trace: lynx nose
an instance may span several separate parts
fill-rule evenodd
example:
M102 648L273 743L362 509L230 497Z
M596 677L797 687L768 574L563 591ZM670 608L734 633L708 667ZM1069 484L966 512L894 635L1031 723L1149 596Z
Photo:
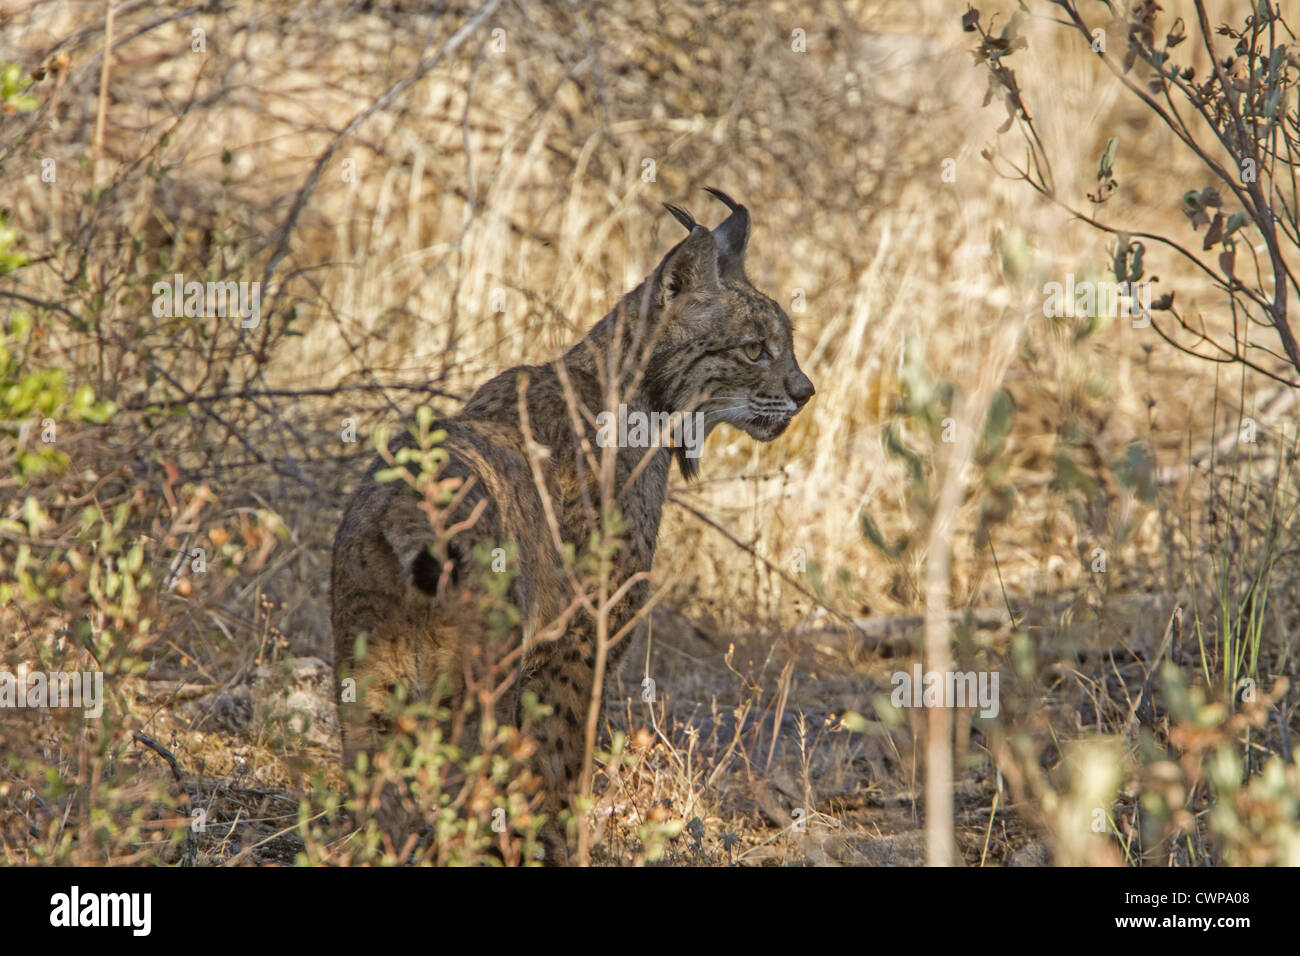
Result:
M787 378L786 385L789 396L801 408L816 393L812 382L797 366Z

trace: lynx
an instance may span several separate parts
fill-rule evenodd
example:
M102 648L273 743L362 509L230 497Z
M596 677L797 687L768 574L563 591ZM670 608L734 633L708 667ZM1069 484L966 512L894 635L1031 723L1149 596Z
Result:
M511 368L480 387L457 414L438 422L446 457L436 477L459 489L447 515L434 526L424 498L403 482L375 480L385 461L377 460L349 501L334 542L331 591L336 675L355 679L356 702L340 700L344 764L352 768L359 753L373 753L391 732L388 698L400 686L411 699L427 699L438 685L454 704L465 685L466 668L486 630L459 595L482 569L473 552L483 542L508 544L513 564L508 600L518 611L518 669L502 718L515 722L523 693L531 691L550 712L534 721L534 769L544 783L545 808L552 819L572 798L583 764L587 714L604 675L597 673L597 621L589 604L576 610L571 579L565 576L556 538L582 556L602 522L602 493L612 493L624 530L612 560L611 593L629 584L608 613L606 635L628 631L651 594L646 574L651 568L672 461L688 481L698 473L699 441L724 422L765 443L778 438L815 391L795 358L791 320L777 303L751 285L744 268L751 221L747 209L719 190L707 189L731 211L713 231L676 206L664 205L689 232L647 277L563 356L546 364ZM682 423L700 425L649 441L629 441L600 464L611 437L628 438L627 420ZM612 672L631 639L623 638L610 649L603 671ZM562 862L568 847L553 830L547 844L553 862ZM393 441L392 451L416 441L409 437ZM622 416L617 430L610 425L611 414Z

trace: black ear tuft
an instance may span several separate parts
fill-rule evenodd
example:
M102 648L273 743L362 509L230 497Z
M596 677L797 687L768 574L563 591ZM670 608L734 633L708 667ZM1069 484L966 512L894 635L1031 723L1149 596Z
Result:
M693 217L687 212L674 204L668 203L664 203L665 208L673 215L676 220L686 228L688 232L692 231L697 225Z
M705 186L704 190L723 202L730 210L734 211L738 208L740 204L727 194L713 187Z

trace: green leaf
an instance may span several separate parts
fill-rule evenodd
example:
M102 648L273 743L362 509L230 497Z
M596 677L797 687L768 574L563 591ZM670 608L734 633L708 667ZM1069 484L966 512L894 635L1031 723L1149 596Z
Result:
M432 423L434 417L434 413L432 408L426 405L421 405L416 410L416 419L420 429L421 433L426 432Z
M1130 266L1127 278L1130 282L1140 280L1144 274L1143 257L1145 249L1142 243L1135 243L1132 248L1133 249L1130 261Z
M885 427L885 442L887 450L901 458L907 463L911 479L917 483L922 483L924 478L924 464L923 459L906 446L902 441L898 433L895 423L891 422Z
M891 559L895 559L902 555L907 548L910 539L905 535L900 536L898 540L891 544L887 542L864 508L859 513L859 522L862 533L880 552Z
M1246 213L1238 211L1228 218L1221 238L1226 241L1232 234L1243 226L1248 220Z
M1100 160L1097 178L1099 182L1108 182L1111 178L1118 145L1118 138L1111 136L1108 140Z
M871 722L866 719L863 715L855 711L848 711L840 716L840 723L846 730L856 733L863 733L871 729Z
M999 389L994 395L987 414L979 455L981 461L987 461L999 452L1006 437L1010 431L1015 410L1013 401L1005 389Z

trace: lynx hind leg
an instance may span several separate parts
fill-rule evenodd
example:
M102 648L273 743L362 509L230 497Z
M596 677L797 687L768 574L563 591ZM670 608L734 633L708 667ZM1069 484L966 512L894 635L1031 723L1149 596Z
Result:
M362 490L349 508L336 541L332 580L332 613L345 770L354 768L358 753L373 754L395 730L390 710L396 690L404 688L407 701L429 701L442 676L453 694L460 687L462 634L437 596L444 578L456 578L430 554L435 532L417 496L401 489L376 485ZM459 560L458 550L449 551Z
M386 762L385 753L397 755L394 745L399 734L421 730L421 723L398 725L397 699L402 696L410 703L443 703L455 707L461 666L454 633L439 625L431 607L420 608L410 601L395 607L381 620L369 615L362 617L354 628L336 631L336 650L340 683L339 705L344 771L355 770L360 754L366 755L366 777L376 780L376 763L386 764L377 803L372 797L361 817L373 815L381 830L391 836L395 847L400 848L411 833L423 834L425 822L403 781L404 767ZM441 687L448 697L435 702L435 692Z
M358 769L358 760L364 755L364 779L379 790L360 802L355 814L356 824L363 826L372 818L399 853L413 833L419 841L423 835L423 822L418 815L407 811L412 801L390 780L376 781L375 760L385 741L391 739L397 728L385 702L376 700L376 687L384 688L391 681L385 680L393 662L382 653L376 654L374 644L364 632L343 632L336 627L335 632L339 719L341 732L343 770L349 775ZM364 652L359 657L355 652L358 636L363 637Z

